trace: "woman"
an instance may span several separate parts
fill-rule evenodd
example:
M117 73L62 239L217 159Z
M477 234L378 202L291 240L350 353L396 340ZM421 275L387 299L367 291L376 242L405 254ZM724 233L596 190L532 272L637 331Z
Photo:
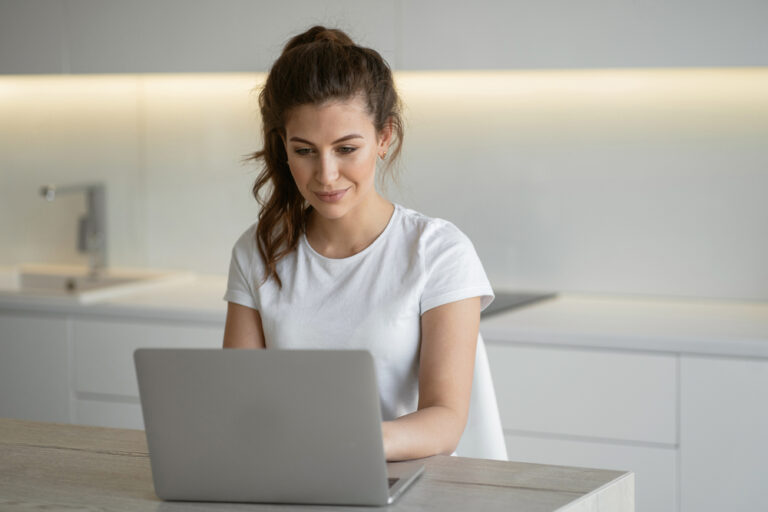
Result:
M403 134L400 106L390 69L376 51L356 46L344 32L316 26L290 40L273 66L259 98L265 147L251 157L265 163L252 191L262 206L258 222L245 232L234 246L225 301L229 301L224 338L224 348L309 348L368 349L374 357L381 400L384 448L387 460L404 460L454 452L467 421L481 309L493 299L492 289L471 243L451 222L427 217L386 200L374 187L378 158L390 166L401 150Z

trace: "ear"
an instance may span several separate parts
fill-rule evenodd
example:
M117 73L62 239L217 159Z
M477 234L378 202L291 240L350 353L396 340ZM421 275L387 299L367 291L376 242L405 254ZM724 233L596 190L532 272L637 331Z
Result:
M394 132L391 118L386 121L386 122L383 128L378 135L378 153L386 153L388 150L391 143L392 143Z

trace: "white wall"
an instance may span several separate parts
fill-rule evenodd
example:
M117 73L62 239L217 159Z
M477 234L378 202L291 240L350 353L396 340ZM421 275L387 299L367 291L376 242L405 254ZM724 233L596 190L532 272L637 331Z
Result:
M574 71L474 75L464 79L461 74L413 78L402 85L411 110L406 165L401 197L430 214L450 218L471 235L494 284L505 287L675 296L768 299L768 122L768 69L737 71L680 70Z
M453 221L471 236L494 284L501 287L753 299L768 299L768 236L768 203L762 199L768 186L768 70L718 71L632 71L399 74L397 78L407 106L407 132L400 184L389 188L390 196L404 204ZM224 274L233 240L256 218L257 208L249 193L257 167L240 164L241 157L259 146L258 119L253 87L261 78L257 75L144 76L94 77L8 77L0 81L0 234L0 264L28 261L82 262L74 247L77 215L85 208L83 199L71 196L48 203L36 195L40 184L103 180L108 183L111 262L116 265L179 268Z
M337 24L378 49L399 69L533 68L616 68L603 70L433 74L401 73L397 77L407 105L408 121L401 187L391 187L391 197L407 205L456 222L473 240L493 282L497 287L768 300L768 207L762 197L768 186L768 68L648 71L631 66L765 65L766 4L754 1L725 2L682 0L675 4L591 1L576 8L571 2L516 3L484 1L481 6L441 8L437 2L284 2L280 4L227 0L219 12L177 0L127 3L88 0L0 2L0 73L81 71L173 70L215 66L218 57L244 45L253 48L258 66L270 59L288 35L314 22ZM179 268L225 274L231 243L258 214L249 192L257 168L239 163L242 156L259 147L258 117L252 90L261 76L252 73L221 75L65 75L0 77L0 265L26 261L81 262L75 248L76 217L84 210L84 199L69 196L48 204L36 195L40 184L104 180L108 185L110 259L113 265ZM209 26L214 33L247 33L245 39L225 39L218 51L185 51L182 42ZM242 67L250 55L242 51L221 69ZM183 2L190 14L178 17Z

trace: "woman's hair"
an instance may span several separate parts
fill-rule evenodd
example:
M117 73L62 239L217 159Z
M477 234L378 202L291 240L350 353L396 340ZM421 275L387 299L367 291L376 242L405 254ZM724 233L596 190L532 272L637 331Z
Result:
M317 105L336 100L350 100L357 96L363 98L378 134L390 123L395 139L388 166L400 153L404 136L400 102L389 66L376 50L357 46L343 31L315 26L294 37L286 44L281 55L274 63L259 96L259 102L263 128L263 149L252 154L249 158L255 160L263 159L263 167L253 186L253 194L261 206L256 236L257 246L265 266L265 281L272 275L282 287L276 268L277 262L296 248L311 210L296 186L287 163L287 153L284 143L286 116L292 108L305 104Z

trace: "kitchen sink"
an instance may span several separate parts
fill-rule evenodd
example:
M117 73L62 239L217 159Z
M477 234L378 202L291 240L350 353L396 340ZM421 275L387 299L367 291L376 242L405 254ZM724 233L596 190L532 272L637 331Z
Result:
M47 298L85 303L95 302L158 286L191 280L194 275L189 273L138 269L106 269L93 276L87 267L62 265L24 264L12 267L0 267L0 298Z

